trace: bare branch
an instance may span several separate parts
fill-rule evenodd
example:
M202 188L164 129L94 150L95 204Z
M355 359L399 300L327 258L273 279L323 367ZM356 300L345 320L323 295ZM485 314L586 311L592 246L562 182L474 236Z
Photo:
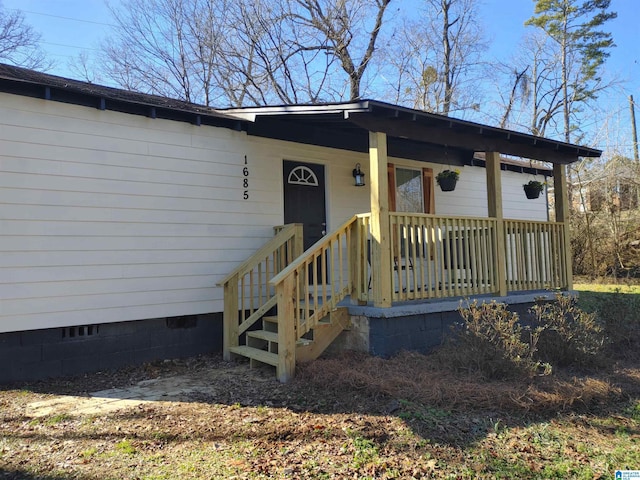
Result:
M39 46L41 36L29 25L25 21L23 13L17 10L11 11L4 9L0 2L0 60L27 68L39 70L48 70L53 66L53 62L46 58L44 53Z

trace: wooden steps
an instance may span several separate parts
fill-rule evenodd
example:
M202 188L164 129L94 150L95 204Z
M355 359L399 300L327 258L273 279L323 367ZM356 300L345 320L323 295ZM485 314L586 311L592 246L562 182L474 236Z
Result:
M357 259L363 256L357 251L367 234L369 215L356 215L305 250L301 223L276 228L276 236L224 278L221 284L224 288L224 329L223 356L225 360L243 356L250 359L251 365L262 363L275 366L277 379L285 383L294 377L298 352L303 352L300 358L309 359L318 357L326 347L343 329L343 323L331 323L338 305L357 287L351 278L352 273L358 268ZM268 315L277 310L278 318Z
M317 359L338 336L344 330L349 328L350 322L350 317L346 308L340 308L331 312L325 317L323 322L319 322L317 327L313 329L313 340L305 345L298 344L296 348L296 360L300 362L307 362Z
M278 343L278 336L277 332L270 331L264 330L255 330L246 332L247 337L262 340L269 342Z
M274 366L278 366L278 354L270 352L256 348L244 345L238 346L230 347L230 351L235 354L243 356L248 358L252 360L256 360L262 363Z
M277 334L278 328L278 317L276 316L265 316L262 318L263 324L263 329L269 331L276 332Z
M262 321L262 329L256 330L250 330L245 333L245 345L230 347L230 353L248 358L252 367L257 366L257 362L278 368L279 363L278 336L278 316L263 316ZM349 324L349 316L346 308L342 307L331 312L318 322L316 327L306 335L296 340L296 361L305 362L318 358L331 343Z

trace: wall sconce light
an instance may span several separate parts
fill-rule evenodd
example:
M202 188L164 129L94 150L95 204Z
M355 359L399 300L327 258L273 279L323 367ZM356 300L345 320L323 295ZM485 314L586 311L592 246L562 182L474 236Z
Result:
M360 169L360 163L357 163L354 170L353 168L353 176L355 180L355 186L365 186L365 182L364 179L365 175Z

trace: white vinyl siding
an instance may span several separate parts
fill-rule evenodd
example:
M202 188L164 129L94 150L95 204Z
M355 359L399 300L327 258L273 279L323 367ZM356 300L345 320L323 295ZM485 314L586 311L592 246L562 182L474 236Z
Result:
M527 199L524 192L523 185L530 180L535 179L542 182L547 180L541 175L536 176L510 171L502 171L503 195L503 212L504 218L513 219L543 221L548 221L548 215L547 192L546 187L538 199Z
M141 319L222 311L222 290L215 284L273 235L273 226L282 221L278 165L262 163L255 153L261 150L244 135L230 130L148 118L11 95L0 94L0 332ZM244 155L248 156L250 200L242 200Z
M460 175L456 188L453 192L443 192L435 183L435 202L436 214L440 215L486 217L488 213L488 203L486 191L486 169L482 167L467 167L459 167ZM531 200L526 198L522 185L534 177L532 175L501 170L502 177L503 218L513 219L547 221L548 217L546 195L542 194L539 199ZM441 166L434 166L434 176L444 168ZM538 176L538 180L542 181L544 177Z
M255 137L226 129L144 117L0 93L0 332L222 312L223 292L216 284L273 236L273 226L283 224L282 160L324 164L326 174L328 230L332 231L355 213L370 211L369 187L355 187L351 170L360 163L370 185L369 155ZM485 169L465 166L455 192L444 194L435 186L435 207L438 214L486 216ZM505 206L505 217L546 219L545 201L527 201L521 188L525 175L503 173L504 192L514 197ZM397 165L434 168L434 176L442 166L390 158ZM245 155L247 159L249 188L243 188ZM244 189L249 191L249 200L243 200Z
M282 159L325 164L328 197L328 229L337 226L354 213L368 211L369 189L354 187L351 172L356 162L369 163L366 155L254 137L226 129L149 118L0 93L0 332L123 321L223 311L223 292L217 283L273 236L273 226L283 224ZM243 200L243 171L245 154L249 171L249 200Z

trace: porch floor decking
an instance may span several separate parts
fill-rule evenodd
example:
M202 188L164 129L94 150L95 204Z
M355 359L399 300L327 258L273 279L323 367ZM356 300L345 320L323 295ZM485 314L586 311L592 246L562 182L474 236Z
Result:
M390 318L424 314L456 311L461 303L472 302L476 300L487 303L494 301L511 305L517 305L533 303L538 299L551 300L555 298L556 292L548 290L530 290L532 291L511 292L506 296L500 296L489 294L481 294L470 296L463 296L443 298L437 298L399 302L388 308L382 308L374 307L372 301L365 305L355 305L350 303L350 298L346 298L340 305L346 307L351 316L365 316L371 318ZM562 294L576 294L572 291L563 291Z

